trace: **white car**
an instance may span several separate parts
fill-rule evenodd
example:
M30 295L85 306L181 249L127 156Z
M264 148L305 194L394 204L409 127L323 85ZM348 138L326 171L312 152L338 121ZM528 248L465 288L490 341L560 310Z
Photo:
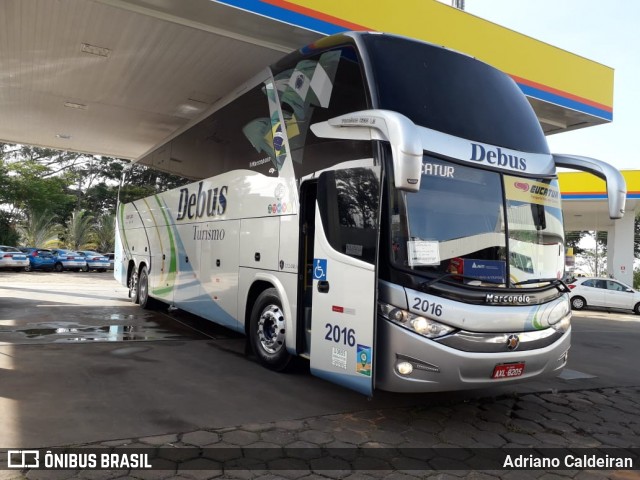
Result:
M109 267L109 258L105 255L103 255L94 251L86 251L78 250L77 253L84 257L86 262L86 266L82 271L96 270L100 272L105 272Z
M571 289L570 295L572 308L576 310L580 310L589 306L620 309L633 310L635 314L640 315L640 293L627 285L617 280L606 278L579 278L567 286Z
M11 268L18 271L22 270L29 265L29 261L26 255L18 249L14 247L10 246L0 246L0 268Z

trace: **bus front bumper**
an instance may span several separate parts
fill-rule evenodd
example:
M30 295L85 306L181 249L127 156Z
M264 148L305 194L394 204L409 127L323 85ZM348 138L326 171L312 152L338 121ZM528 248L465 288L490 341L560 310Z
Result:
M377 352L375 360L376 389L397 392L433 392L480 388L509 384L558 375L566 364L570 346L571 328L555 342L543 348L519 352L489 353L466 352L442 345L394 324L383 318L378 317ZM523 372L517 376L501 378L493 378L496 367L509 364L520 366L524 364ZM411 363L411 372L402 374L398 371L401 363Z

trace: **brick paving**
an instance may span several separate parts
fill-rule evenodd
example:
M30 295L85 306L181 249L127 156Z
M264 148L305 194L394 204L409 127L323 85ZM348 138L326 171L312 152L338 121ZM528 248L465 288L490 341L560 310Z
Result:
M555 393L535 393L444 403L434 406L364 411L287 421L184 432L149 437L109 440L81 446L89 448L129 447L155 452L154 466L161 465L163 470L0 470L0 480L37 479L200 479L343 479L350 480L383 479L404 480L432 478L437 479L533 479L548 480L569 478L583 480L597 479L640 480L640 470L473 470L473 455L481 448L514 449L557 448L640 449L640 386ZM184 451L196 458L185 459Z

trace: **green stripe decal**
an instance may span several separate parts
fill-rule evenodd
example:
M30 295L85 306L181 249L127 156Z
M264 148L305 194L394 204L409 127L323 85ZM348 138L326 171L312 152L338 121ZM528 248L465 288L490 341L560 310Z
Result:
M169 285L151 290L153 293L159 296L163 296L173 291L177 273L177 256L174 236L171 227L166 211L166 209L163 205L158 195L153 196L156 201L163 216L169 239L169 269L166 278L162 279L160 283L166 283ZM161 238L159 232L157 237ZM157 224L156 225L156 229L158 229Z

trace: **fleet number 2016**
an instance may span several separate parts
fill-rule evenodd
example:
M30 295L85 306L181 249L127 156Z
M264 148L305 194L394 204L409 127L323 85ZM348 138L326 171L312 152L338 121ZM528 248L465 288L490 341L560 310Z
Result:
M421 298L417 297L414 297L414 303L412 307L414 309L419 310L425 313L429 313L438 317L442 316L443 307L442 305L434 302L430 302L426 299Z
M336 343L341 343L352 347L355 346L355 333L354 329L347 329L346 327L340 328L340 326L331 324L332 323L326 323L325 327L327 330L325 337L325 339Z

